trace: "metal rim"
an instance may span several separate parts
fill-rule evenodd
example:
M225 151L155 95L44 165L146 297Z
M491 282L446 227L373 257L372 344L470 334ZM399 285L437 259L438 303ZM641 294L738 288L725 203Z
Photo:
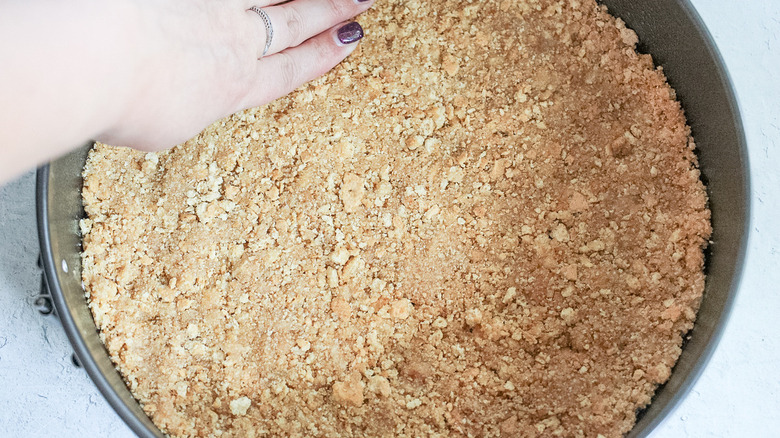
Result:
M133 432L142 438L155 438L159 436L144 425L130 410L123 402L98 367L96 361L90 353L84 339L76 326L72 315L64 300L64 296L60 284L51 247L51 237L49 227L48 202L49 164L40 167L36 173L36 208L37 224L43 272L47 282L56 311L69 340L80 363L108 403Z
M723 336L726 327L733 311L734 303L742 280L750 230L751 193L747 144L741 113L732 81L720 52L704 22L689 0L679 0L680 5L701 36L717 70L720 82L727 97L730 112L733 116L733 123L737 133L737 147L743 176L744 196L744 211L742 236L737 254L735 269L729 289L729 294L713 330L705 346L694 365L673 396L641 431L636 432L638 437L646 437L672 413L688 395L708 364ZM672 377L675 372L672 368ZM656 389L657 393L662 386Z

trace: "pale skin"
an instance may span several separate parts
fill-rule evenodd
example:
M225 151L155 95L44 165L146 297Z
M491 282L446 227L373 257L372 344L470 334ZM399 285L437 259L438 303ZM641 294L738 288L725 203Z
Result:
M341 42L338 30L373 4L373 0L218 0L72 0L65 2L50 0L0 0L0 184L5 182L92 139L148 151L161 150L186 141L215 120L241 110L266 104L330 70L354 50L358 41ZM267 55L261 56L266 44L266 28L260 16L250 9L253 5L264 9L273 22L274 36Z

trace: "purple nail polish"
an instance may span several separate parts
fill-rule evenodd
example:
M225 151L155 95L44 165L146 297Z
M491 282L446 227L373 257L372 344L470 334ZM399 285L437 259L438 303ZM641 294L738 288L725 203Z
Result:
M337 34L338 40L343 44L351 44L356 42L361 39L364 35L363 29L359 23L355 22L351 22L338 29Z

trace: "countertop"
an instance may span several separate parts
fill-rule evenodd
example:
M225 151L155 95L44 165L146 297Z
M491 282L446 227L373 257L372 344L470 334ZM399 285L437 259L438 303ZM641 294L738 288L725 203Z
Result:
M752 181L752 213L746 266L734 309L723 337L706 369L688 396L653 433L652 438L683 437L771 437L780 434L780 339L778 325L780 309L780 148L780 3L773 0L692 0L718 45L735 85L747 135ZM83 370L72 365L70 346L57 318L41 316L33 307L32 300L39 290L40 272L36 265L38 246L34 205L34 173L30 173L0 188L0 361L0 437L107 437L122 438L134 436L103 398Z

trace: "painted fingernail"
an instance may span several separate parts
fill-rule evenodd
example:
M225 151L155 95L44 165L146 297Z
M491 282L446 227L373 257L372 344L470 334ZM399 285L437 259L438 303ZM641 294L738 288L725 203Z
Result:
M357 0L358 3L363 3L371 0Z
M356 42L361 39L364 35L363 28L359 23L355 22L351 22L338 29L337 33L337 37L339 41L343 44L351 44Z

